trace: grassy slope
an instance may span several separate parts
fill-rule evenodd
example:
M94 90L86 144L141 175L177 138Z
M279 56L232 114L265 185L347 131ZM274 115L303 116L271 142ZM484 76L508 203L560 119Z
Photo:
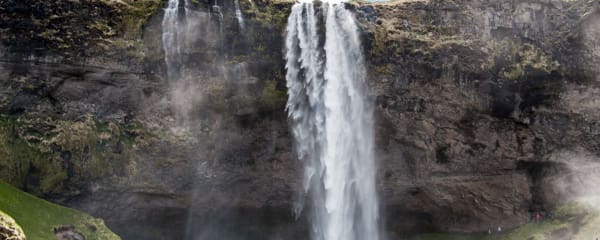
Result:
M28 240L42 240L55 239L53 232L53 227L63 225L73 225L89 240L116 240L120 239L117 235L113 233L106 227L101 219L96 219L82 212L57 205L35 197L34 196L23 192L11 186L4 182L0 181L0 210L14 218L24 231Z
M552 232L562 228L565 225L559 221L551 222L549 221L538 224L529 224L503 234L499 235L475 234L425 234L413 237L411 240L519 240L536 239L534 240L553 239L551 238L547 238Z
M410 240L552 240L573 239L577 240L594 239L600 236L600 228L598 227L600 223L600 216L594 208L578 203L571 203L557 210L557 216L556 220L550 220L539 223L531 223L510 231L506 231L499 235L475 234L460 234L442 233L422 234L417 236L413 236Z
M580 240L595 239L600 238L600 216L597 216L597 215L592 218L588 220L586 224L580 229L579 230L578 234L574 237L574 240Z

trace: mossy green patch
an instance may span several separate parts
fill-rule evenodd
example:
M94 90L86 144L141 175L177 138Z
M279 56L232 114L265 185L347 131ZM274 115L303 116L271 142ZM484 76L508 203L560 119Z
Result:
M293 5L294 1L276 1L260 6L253 2L254 1L244 0L245 1L240 1L241 7L245 16L265 26L273 27L277 29L282 29L286 25L288 16L291 10L291 5Z
M83 234L89 240L118 240L120 238L106 227L103 220L95 218L82 212L57 205L35 197L17 189L4 182L0 181L0 210L12 217L20 225L27 236L27 240L41 240L56 239L53 232L53 228L58 226L71 225L76 227L76 230Z
M277 88L277 81L266 81L260 101L262 107L268 109L282 109L287 101L287 95L285 91L279 90Z
M110 181L115 180L127 173L127 168L134 157L134 144L144 144L144 139L151 137L149 131L145 130L142 124L132 123L125 125L112 122L100 122L92 116L88 116L84 119L76 121L51 119L24 119L0 114L0 179L8 182L14 186L25 188L36 195L55 194L77 194L81 188L85 188L85 183L96 180Z
M74 59L81 57L96 57L104 55L140 58L146 57L142 40L142 29L150 17L159 11L165 1L159 0L88 0L84 1L64 0L43 1L29 0L22 0L23 9L10 8L0 13L0 29L4 30L0 37L0 42L9 49L44 49L45 54L51 53ZM10 3L0 3L0 6L7 7Z
M116 5L120 12L122 19L118 27L118 31L108 31L100 25L102 32L111 33L111 35L105 35L111 37L106 39L110 44L120 50L123 50L128 56L140 59L146 57L146 51L142 38L143 27L151 16L155 14L160 9L164 2L160 0L146 0L142 1L132 0L102 0L107 4L112 5Z
M129 39L135 39L140 37L141 35L142 26L146 23L147 19L160 9L163 3L163 0L145 0L141 1L137 0L99 0L102 2L110 6L115 6L121 11L120 15L121 15L123 19L123 23L121 31L125 32L125 37Z
M554 71L558 71L560 66L558 62L554 60L540 49L530 44L525 44L511 40L504 40L500 41L492 41L488 44L489 52L488 58L489 68L500 67L500 77L512 81L518 81L526 77L528 69L549 74Z
M19 129L21 125L16 119L4 116L0 116L0 177L13 185L20 186L25 183L25 175L29 170L33 162L41 162L43 158L43 154L34 146L24 139L19 136L17 129Z
M68 180L76 183L99 178L110 172L114 177L124 170L131 159L131 146L134 140L122 141L128 137L123 136L121 128L116 124L112 122L98 122L92 116L88 116L84 121L57 121L56 126L51 137L47 139L43 147L52 160L61 162L65 162L71 173ZM56 147L60 148L60 151L54 151Z

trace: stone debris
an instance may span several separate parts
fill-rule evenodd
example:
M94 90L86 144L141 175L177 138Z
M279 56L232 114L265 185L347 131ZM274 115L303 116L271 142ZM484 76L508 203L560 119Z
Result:
M53 231L58 240L84 240L86 239L83 234L79 233L74 226L68 225L66 226L62 226L54 227Z

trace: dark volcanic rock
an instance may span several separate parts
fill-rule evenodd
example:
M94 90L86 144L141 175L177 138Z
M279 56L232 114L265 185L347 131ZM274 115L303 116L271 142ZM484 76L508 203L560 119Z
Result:
M532 211L547 210L578 194L555 191L558 183L547 180L571 174L570 163L581 157L555 158L556 154L581 148L586 152L595 152L596 144L576 139L581 133L595 139L597 135L577 126L588 126L595 121L582 112L596 108L591 105L581 106L573 89L595 86L597 66L590 66L588 61L570 61L584 55L593 62L599 58L594 55L597 44L594 39L575 36L594 34L595 30L581 28L591 23L597 5L589 1L566 2L562 1L474 1L466 2L432 1L428 3L415 1L399 5L375 4L379 16L377 20L365 20L365 26L373 35L367 37L372 85L378 100L379 155L381 159L383 199L392 213L388 219L402 219L403 213L411 222L415 218L427 220L422 225L445 231L484 231L491 226L514 227L527 222ZM403 222L389 222L392 229L401 230ZM578 114L572 110L584 107ZM576 68L586 73L570 71ZM563 187L574 183L565 182Z

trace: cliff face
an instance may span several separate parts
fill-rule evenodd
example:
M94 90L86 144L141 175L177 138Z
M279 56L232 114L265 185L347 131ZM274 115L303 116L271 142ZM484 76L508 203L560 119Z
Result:
M595 107L585 89L593 89L598 75L598 66L597 36L597 2L531 1L522 2L504 1L471 1L467 2L433 1L426 3L417 1L398 5L383 4L358 8L366 13L376 11L367 24L374 34L370 51L372 85L378 102L379 140L384 200L391 210L416 216L406 219L407 224L422 221L447 231L482 231L496 225L511 227L528 222L532 212L549 210L563 202L580 196L578 181L589 184L589 173L582 173L582 169L594 166L598 135L594 129L596 118L590 114Z
M194 36L186 40L178 83L167 79L161 42L162 1L117 0L30 2L4 0L0 5L2 56L0 63L0 159L0 176L12 184L47 198L81 208L104 219L126 239L150 239L168 236L182 240L186 223L209 227L197 229L204 234L222 234L215 226L226 232L229 227L250 238L267 235L289 239L305 230L295 222L291 209L298 197L302 166L294 157L285 109L285 73L282 49L284 29L290 2L240 1L245 21L243 29L235 19L233 0L221 3L223 19L211 8L212 2L191 1L185 17ZM531 212L548 210L584 193L582 183L592 185L598 151L597 100L600 53L600 10L597 1L429 1L348 4L361 24L373 96L376 106L379 185L389 231L441 230L446 231L486 231L490 226L515 227L529 220Z

